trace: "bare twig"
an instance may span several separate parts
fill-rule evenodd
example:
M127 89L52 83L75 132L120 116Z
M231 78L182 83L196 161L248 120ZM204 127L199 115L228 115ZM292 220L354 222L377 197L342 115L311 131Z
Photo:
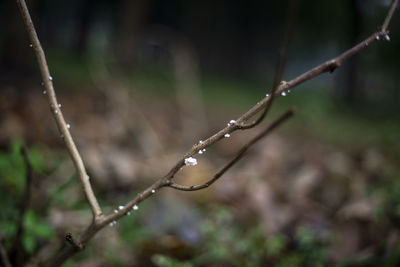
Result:
M382 26L381 29L384 32L386 32L392 17L395 10L397 6L398 2L398 0L392 0L392 2L389 9L388 13Z
M299 4L299 0L289 0L288 7L283 38L278 53L278 59L276 64L275 73L274 77L273 84L270 94L271 96L271 100L267 102L262 112L258 118L254 121L246 125L241 125L240 128L242 130L253 128L263 121L270 109L274 100L276 95L276 91L282 79L285 67L290 37L291 37L294 29Z
M222 129L207 139L194 145L191 150L184 155L170 170L165 176L159 179L129 202L120 210L116 213L109 214L92 223L81 235L78 242L82 247L102 228L109 223L119 219L128 213L133 207L149 197L155 192L163 187L168 185L172 180L175 174L184 166L185 159L192 156L200 150L210 146L224 137L225 134L233 132L240 129L240 125L252 117L257 113L271 101L273 96L269 95L263 99L241 116L233 123L229 123L228 126ZM274 97L307 81L325 72L333 72L336 68L340 66L343 61L362 50L379 39L377 37L383 37L387 34L386 29L376 32L352 48L348 50L331 60L327 61L312 69L287 82L280 83L275 92ZM67 246L55 260L55 263L61 263L77 252L72 246ZM393 6L397 4L397 1L393 1L390 10L394 8Z
M326 72L333 72L345 60L381 38L385 38L388 34L387 29L396 5L398 1L394 0L392 3L385 21L380 30L379 30L355 46L335 58L324 63L304 73L288 82L281 82L276 88L274 94L266 97L234 121L229 123L228 126L213 135L206 140L195 145L173 166L167 174L159 179L152 185L140 193L117 212L104 216L99 205L88 180L84 164L73 141L59 107L53 87L52 80L47 65L44 53L36 33L24 0L17 0L27 30L33 45L37 58L44 85L48 94L49 102L59 129L64 138L68 150L79 174L83 189L92 211L93 215L93 221L76 239L72 239L72 245L66 246L51 262L51 266L59 266L78 251L84 248L87 242L100 230L109 223L122 217L142 201L153 195L156 191L169 184L172 180L175 174L184 166L185 159L192 156L200 150L205 148L213 144L223 138L225 134L241 129L241 126L260 111L272 101L274 97L278 96L282 93L319 75Z
M294 109L291 109L283 114L270 125L260 133L243 146L234 158L228 163L209 180L204 183L199 185L189 186L181 185L171 181L166 185L172 188L183 191L194 191L203 189L208 187L218 180L221 176L241 159L246 153L250 147L263 138L267 135L278 126L294 115Z
M37 58L38 64L45 89L52 113L56 121L59 130L63 138L68 151L79 175L84 192L93 214L93 219L102 216L102 212L92 188L82 159L75 144L69 131L70 126L66 123L59 104L57 100L55 91L53 87L52 77L50 74L44 52L42 48L28 10L24 0L16 0L23 18L24 23Z

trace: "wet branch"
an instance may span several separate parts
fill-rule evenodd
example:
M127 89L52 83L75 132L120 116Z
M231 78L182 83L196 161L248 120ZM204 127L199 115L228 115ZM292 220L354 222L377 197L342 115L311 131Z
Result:
M294 115L295 111L293 108L283 114L265 129L257 135L242 147L233 159L229 162L209 180L204 183L199 185L189 186L181 185L171 181L166 186L170 187L177 190L186 191L195 191L203 189L208 187L216 181L227 171L239 161L246 153L250 147L270 133L270 132Z
M24 0L16 0L20 10L37 58L38 63L43 82L47 93L50 106L60 132L64 139L65 144L78 172L84 192L93 214L93 222L80 235L75 238L70 234L65 235L68 243L53 259L50 259L49 265L54 266L59 266L69 258L79 251L85 248L88 241L99 231L109 223L117 220L126 215L133 207L154 194L162 188L168 186L177 189L184 186L173 183L173 178L180 169L185 166L185 159L192 156L200 150L210 146L222 139L224 135L249 126L245 123L263 109L265 113L261 118L260 123L265 116L274 98L287 91L309 80L326 72L332 72L342 64L348 58L360 52L368 46L381 39L389 39L387 30L398 0L393 0L390 7L387 15L380 29L364 40L335 58L323 63L287 82L280 82L277 86L273 86L272 94L264 98L245 113L222 129L207 139L194 145L191 150L184 155L169 171L166 175L162 177L138 195L115 213L107 215L103 215L100 207L93 191L86 172L84 164L73 140L58 104L52 81L43 50L40 43ZM199 189L209 183L213 183L225 172L239 160L243 157L248 148L266 135L272 130L292 115L294 111L289 111L277 120L243 147L232 161L230 162L209 181L205 184L199 185Z
M269 95L272 96L270 101L268 101L259 117L256 120L249 124L240 126L240 129L243 130L252 128L256 126L264 120L270 109L275 98L277 88L282 80L283 75L286 63L288 49L290 38L293 34L293 32L297 16L299 4L299 0L290 0L288 7L282 42L279 49L278 55L278 59L276 65L273 83L271 91Z
M27 7L24 0L16 0L20 11L33 48L36 55L39 68L45 91L48 97L49 105L67 149L78 173L80 178L84 193L89 204L93 215L93 219L102 216L102 212L91 186L83 161L71 135L69 130L70 126L66 123L62 112L60 108L62 106L58 103L52 81L53 79L49 71L44 51L41 45Z

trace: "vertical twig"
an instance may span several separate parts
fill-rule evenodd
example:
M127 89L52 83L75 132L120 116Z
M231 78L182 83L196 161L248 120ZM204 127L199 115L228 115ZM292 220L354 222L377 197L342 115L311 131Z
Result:
M256 126L264 120L269 111L276 96L276 92L282 79L286 63L288 49L290 38L293 34L293 32L297 16L299 4L299 0L289 0L286 18L282 40L278 52L278 57L275 68L274 81L273 79L272 89L269 95L270 100L266 104L260 116L253 122L246 125L241 125L239 128L243 130L252 128Z
M92 188L82 159L69 131L70 125L66 123L59 104L57 100L55 91L53 87L52 77L50 74L44 52L39 40L37 34L30 16L29 11L24 0L16 0L22 16L24 23L37 58L39 68L50 106L52 112L57 124L59 130L64 140L67 149L79 175L83 190L91 209L93 215L93 219L102 216L102 212Z

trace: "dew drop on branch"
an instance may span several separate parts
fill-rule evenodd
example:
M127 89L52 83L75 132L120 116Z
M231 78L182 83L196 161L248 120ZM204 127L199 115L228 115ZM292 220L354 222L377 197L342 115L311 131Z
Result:
M388 34L385 34L384 37L386 41L390 41L390 38Z
M33 44L29 44L29 47L32 48L33 46Z
M58 104L58 107L61 108L61 104Z
M286 96L286 92L283 92L282 91L281 96Z
M123 206L120 206L118 207L120 211L121 210L125 207Z
M153 189L151 191L151 193L155 194L153 193L157 192Z
M51 76L49 76L49 80L52 81L53 79L53 77Z
M47 91L45 90L44 89L42 93L45 95L47 94Z
M229 132L228 134L227 132L224 136L225 138L229 138L230 136Z
M135 205L131 208L134 210L138 210L140 208L136 205Z
M189 166L193 166L197 165L197 159L192 157L188 157L190 158L185 158L184 162L185 164L185 165Z
M66 126L69 130L71 126L70 125L70 124L66 124Z

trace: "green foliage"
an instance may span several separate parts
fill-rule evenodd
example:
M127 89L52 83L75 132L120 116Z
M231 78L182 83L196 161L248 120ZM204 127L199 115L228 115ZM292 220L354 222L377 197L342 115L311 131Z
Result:
M25 213L24 222L24 226L25 230L23 238L23 242L25 250L29 253L33 252L36 246L36 243L40 240L45 240L49 239L53 234L53 230L49 224L42 218L38 217L33 210L29 210Z
M188 262L186 261L182 262L166 256L158 254L154 255L153 255L151 260L156 266L161 267L190 267L195 266Z
M16 139L11 142L9 150L0 152L0 207L2 211L0 214L0 234L6 237L7 244L11 245L17 232L17 226L21 213L20 202L22 197L26 189L26 183L27 167L20 150L23 145L22 140ZM22 237L22 242L24 251L29 254L33 253L39 241L49 239L53 233L51 227L42 219L37 216L34 210L29 209L24 213L23 221L24 233ZM43 167L42 160L38 151L31 148L28 152L28 157L33 170L33 174L41 174Z

